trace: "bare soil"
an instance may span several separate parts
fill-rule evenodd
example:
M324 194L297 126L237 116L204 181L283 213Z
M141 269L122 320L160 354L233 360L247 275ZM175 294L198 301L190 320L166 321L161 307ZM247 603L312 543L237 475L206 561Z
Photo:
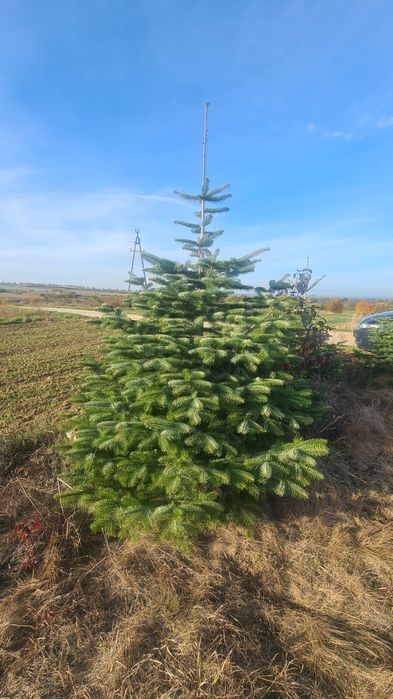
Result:
M37 309L41 311L53 312L60 313L83 316L93 318L98 318L103 317L104 313L100 311L89 309L79 309L64 307L58 307L38 306ZM142 317L140 315L132 314L126 314L129 319L138 320Z
M341 343L347 346L354 347L355 345L355 339L354 341L353 331L335 330L331 330L329 336L329 343L336 344Z

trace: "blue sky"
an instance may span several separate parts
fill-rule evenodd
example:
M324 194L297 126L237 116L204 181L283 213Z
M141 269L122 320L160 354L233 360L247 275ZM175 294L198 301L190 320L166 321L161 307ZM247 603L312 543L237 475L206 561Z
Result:
M121 288L129 267L133 228L139 227L145 248L153 252L182 259L183 254L173 239L182 234L172 221L187 214L187 204L176 200L172 190L197 191L200 179L200 150L203 102L210 100L208 174L213 185L231 182L231 211L220 219L226 231L219 244L223 255L243 254L259 246L270 246L250 281L260 284L303 265L308 255L316 275L327 274L318 291L324 295L393 296L393 53L391 37L393 6L389 0L222 0L66 0L2 0L0 8L0 279L72 283Z

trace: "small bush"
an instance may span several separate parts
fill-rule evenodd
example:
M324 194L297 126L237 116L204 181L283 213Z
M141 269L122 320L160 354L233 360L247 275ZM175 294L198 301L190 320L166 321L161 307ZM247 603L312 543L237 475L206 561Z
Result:
M373 332L370 342L371 355L370 360L377 368L388 371L392 371L393 367L393 319L385 318L380 321L381 327Z
M368 301L361 301L355 304L355 313L360 316L366 316L371 314L375 312L375 304L372 303Z
M338 299L333 299L326 302L325 306L325 310L334 313L342 313L344 310L344 304L342 300Z

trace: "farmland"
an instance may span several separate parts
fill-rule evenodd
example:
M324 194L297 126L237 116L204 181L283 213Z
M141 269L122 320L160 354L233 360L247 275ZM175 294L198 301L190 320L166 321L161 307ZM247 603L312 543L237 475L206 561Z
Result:
M2 304L14 304L30 306L61 306L73 308L94 308L104 303L109 303L113 305L121 306L125 303L127 296L126 292L121 292L87 289L72 289L65 287L47 285L47 286L15 284L8 284L2 283L0 286L0 313Z
M70 403L70 397L75 393L78 379L84 359L89 355L96 356L101 342L101 334L97 327L79 318L69 318L39 315L27 323L12 323L0 326L0 387L2 398L0 413L0 432L4 434L25 429L48 428L62 418Z

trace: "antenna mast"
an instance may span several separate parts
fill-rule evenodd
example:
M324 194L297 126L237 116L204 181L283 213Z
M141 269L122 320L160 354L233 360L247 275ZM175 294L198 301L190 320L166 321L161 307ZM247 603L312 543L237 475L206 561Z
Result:
M143 286L145 290L148 288L147 282L146 273L144 266L143 254L141 246L141 240L139 234L139 229L135 229L135 233L136 235L133 248L131 248L132 253L132 261L129 280L128 283L128 292L130 292L132 280L134 272L135 260L137 254L139 255L140 259L143 277Z

